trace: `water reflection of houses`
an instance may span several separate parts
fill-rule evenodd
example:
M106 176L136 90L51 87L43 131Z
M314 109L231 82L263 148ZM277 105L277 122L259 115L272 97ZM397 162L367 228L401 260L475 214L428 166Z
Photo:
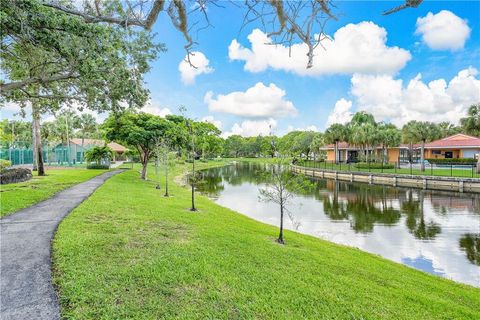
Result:
M442 212L449 211L468 211L478 213L480 214L480 197L477 195L469 194L462 197L458 195L450 195L431 193L426 195L431 203L433 208L438 212Z

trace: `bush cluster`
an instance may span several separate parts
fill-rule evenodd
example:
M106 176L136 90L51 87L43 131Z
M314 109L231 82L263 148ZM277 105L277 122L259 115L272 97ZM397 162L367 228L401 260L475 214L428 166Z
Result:
M440 159L434 158L430 159L426 159L429 163L434 164L472 164L472 165L477 163L477 160L473 158L442 158Z
M0 170L6 169L6 168L11 166L12 165L11 161L2 159L0 159Z
M5 184L23 182L28 180L32 178L32 173L30 169L22 168L14 168L12 169L4 169L0 171L0 184Z
M394 165L393 164L385 163L384 164L380 163L374 163L360 162L355 164L356 168L361 169L394 169Z
M87 169L109 169L109 165L103 164L89 164L88 166L87 164Z

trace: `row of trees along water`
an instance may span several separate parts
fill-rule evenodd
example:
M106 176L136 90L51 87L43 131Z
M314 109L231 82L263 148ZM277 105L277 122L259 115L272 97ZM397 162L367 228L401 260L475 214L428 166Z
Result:
M375 121L373 115L363 112L357 112L349 123L331 125L324 133L311 131L292 131L282 136L275 135L247 137L233 135L225 138L221 136L221 131L211 123L188 120L193 123L197 140L196 156L204 159L219 157L274 157L278 155L321 160L325 158L325 152L321 150L328 144L333 144L337 154L339 142L345 141L361 150L380 150L376 153L359 152L365 156L361 160L372 162L387 162L386 151L388 147L396 147L403 143L408 144L412 149L414 144L419 144L423 147L425 143L457 133L464 133L476 136L480 135L480 105L472 105L469 109L467 117L463 118L460 125L444 122L437 124L429 122L411 121L399 128L392 124ZM169 136L169 144L181 155L189 150L188 143L187 117L175 115L169 115L164 118L136 112L114 113L102 124L97 123L94 117L88 113L79 114L67 109L59 112L53 121L47 121L42 124L40 135L41 139L52 144L67 143L68 138L86 138L114 140L134 148L144 163L154 155L154 151L140 148L128 138L131 130L141 127L152 135L155 130L163 133L165 139ZM3 149L17 142L32 142L32 122L10 120L4 119L1 123L2 137L1 141ZM124 135L111 135L111 129L115 125L115 132L122 132ZM156 124L155 128L147 127ZM138 121L134 121L134 117L138 117Z

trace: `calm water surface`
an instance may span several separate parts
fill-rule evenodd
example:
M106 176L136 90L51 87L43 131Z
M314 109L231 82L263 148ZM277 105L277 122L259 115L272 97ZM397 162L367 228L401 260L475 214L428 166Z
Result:
M449 193L344 182L329 180L311 180L315 183L309 192L296 196L289 208L292 213L285 221L286 228L364 250L424 271L457 281L480 287L480 195ZM238 163L234 165L211 169L200 172L202 179L198 186L199 190L212 198L219 204L237 211L257 220L274 225L279 225L279 210L277 205L259 201L259 188L265 187L264 175L265 165Z

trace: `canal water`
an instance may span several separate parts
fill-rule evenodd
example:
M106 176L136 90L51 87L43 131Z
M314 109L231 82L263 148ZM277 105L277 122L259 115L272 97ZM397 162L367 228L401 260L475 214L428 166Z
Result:
M354 183L315 179L307 192L295 195L289 208L290 213L285 220L286 228L341 244L356 247L360 249L432 274L480 287L480 196L473 194L450 193ZM246 163L237 163L233 165L205 170L199 173L200 178L197 188L217 203L260 221L279 226L279 209L277 204L264 202L259 199L260 189L265 187L265 165Z

